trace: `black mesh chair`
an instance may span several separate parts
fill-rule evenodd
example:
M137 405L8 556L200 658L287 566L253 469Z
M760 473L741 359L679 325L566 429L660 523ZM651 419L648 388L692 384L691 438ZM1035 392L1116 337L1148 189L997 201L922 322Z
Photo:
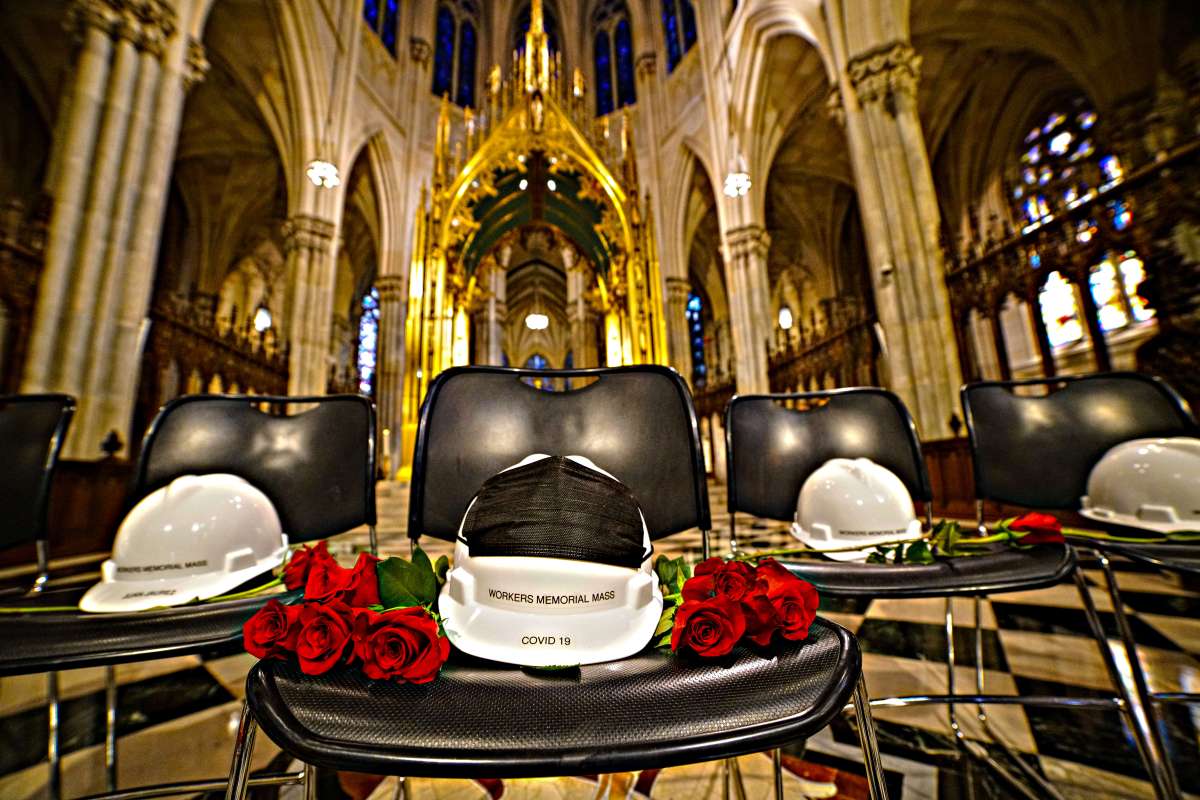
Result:
M373 548L376 517L374 470L375 413L370 400L354 395L316 397L222 396L208 395L181 397L162 408L146 434L129 497L129 506L181 475L221 472L239 475L263 491L273 503L291 543L324 538L364 524L370 527ZM116 791L116 689L112 665L175 656L240 649L243 624L268 598L259 598L130 613L37 612L0 615L0 639L9 645L0 650L0 675L29 674L92 666L106 666L106 775L109 792ZM56 798L60 792L57 716L58 687L52 676L50 687L50 795ZM38 600L53 606L76 605L81 591L43 592ZM176 786L174 793L224 788L224 780ZM289 417L282 413L290 403L311 404L307 411Z
M733 547L737 548L735 514L739 511L766 519L793 521L799 492L806 478L831 458L867 458L897 474L915 501L924 504L927 523L931 518L932 491L915 426L901 399L887 390L862 387L806 393L736 396L726 409L727 489ZM1073 551L1065 545L1045 545L1025 550L999 549L987 555L920 565L888 565L801 559L786 563L788 569L814 584L825 596L853 598L946 598L947 694L877 698L872 705L895 706L945 704L956 743L984 761L1017 790L1029 794L1024 782L963 734L955 712L955 704L1093 705L1110 710L1121 705L1116 698L1081 702L1072 699L985 694L980 606L983 595L1055 586L1075 571ZM955 693L955 670L953 597L968 596L975 598L975 694ZM1055 796L1055 791L1020 758L1011 759L1037 788L1037 796ZM979 718L987 732L987 716L980 707Z
M862 712L869 715L856 640L840 626L817 619L808 640L769 659L739 650L730 664L693 663L653 650L620 661L587 666L567 676L532 672L455 655L431 685L409 686L368 680L357 670L334 671L320 678L306 677L289 661L259 661L247 678L247 702L230 775L229 798L243 798L254 733L259 724L282 749L308 762L337 769L420 777L528 777L590 774L664 767L767 750L822 729L853 695ZM697 527L707 536L709 508L694 411L686 385L675 371L653 365L594 370L536 371L483 367L450 369L433 380L421 412L415 447L408 533L414 541L424 534L452 542L466 506L485 479L532 453L586 455L630 487L640 502L654 540ZM871 724L860 730L873 798L885 792ZM591 383L569 392L542 392L521 381L526 376Z
M1137 438L1198 435L1198 427L1184 400L1163 381L1143 374L1125 372L1019 381L973 383L962 388L962 401L971 442L977 501L982 524L982 502L992 500L1035 509L1076 511L1079 507L1092 468L1112 446ZM1075 538L1072 545L1091 549L1104 572L1118 632L1127 651L1137 700L1128 716L1159 796L1179 796L1155 718L1155 702L1200 702L1200 694L1150 692L1137 655L1136 645L1109 555L1116 554L1177 573L1200 574L1200 546L1179 544L1134 544ZM1100 642L1105 641L1102 627L1091 601L1084 603L1092 628ZM1081 595L1090 597L1083 575L1075 574Z
M52 480L66 433L75 410L74 398L59 394L0 396L0 505L5 511L0 517L0 551L34 543L36 563L34 580L27 591L38 594L45 586L49 572L47 514Z

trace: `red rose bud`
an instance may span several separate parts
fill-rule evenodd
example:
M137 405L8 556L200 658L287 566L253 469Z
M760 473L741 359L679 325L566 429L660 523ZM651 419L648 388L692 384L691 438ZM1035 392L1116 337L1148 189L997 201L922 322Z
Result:
M323 674L341 661L351 640L349 618L352 612L344 603L333 601L327 604L307 603L300 610L299 621L300 628L296 641L295 650L303 673L311 675Z
M1054 516L1038 512L1031 512L1015 519L1009 526L1009 530L1015 532L1024 534L1019 537L1020 544L1028 545L1058 543L1064 542L1061 523Z
M744 562L738 561L731 561L722 565L714 574L714 587L716 594L728 597L732 600L740 601L755 587L756 577L754 568Z
M686 647L705 657L717 657L729 653L745 633L746 623L741 604L721 595L698 601L685 601L676 612L672 634L671 648L674 652Z
M695 575L684 582L681 593L685 601L701 601L709 598L713 595L715 588L715 577L712 572L702 575Z
M693 572L693 576L700 576L714 573L723 567L725 563L724 559L718 556L712 556L694 567Z
M333 557L329 554L326 541L321 541L314 547L304 546L300 549L293 552L284 569L282 577L285 585L289 590L295 590L306 586L309 573L314 563L322 561L334 561Z
M779 614L775 607L764 593L759 592L742 598L741 605L746 623L745 637L762 647L769 644L775 631L779 628Z
M816 589L807 582L792 576L792 581L780 584L774 589L768 592L768 597L779 616L779 630L784 638L790 640L801 640L807 638L810 626L816 615L819 599Z
M278 600L272 599L244 623L243 629L244 645L246 651L259 659L284 657L294 649L299 629L298 620L300 608L282 605Z
M352 607L362 607L381 604L376 566L381 559L364 552L359 555L357 562L352 570L349 582L345 589L339 593L339 598Z
M372 679L388 679L417 684L426 683L433 680L448 657L450 650L449 640L440 636L437 622L420 605L377 613L366 610L356 611L354 623L355 655L361 660L363 674Z

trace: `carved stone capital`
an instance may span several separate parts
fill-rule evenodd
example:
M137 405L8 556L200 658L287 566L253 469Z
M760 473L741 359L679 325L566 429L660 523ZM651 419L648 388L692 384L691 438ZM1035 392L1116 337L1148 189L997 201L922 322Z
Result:
M636 61L636 73L638 77L653 78L657 72L657 57L655 52L651 51L647 51L639 55Z
M771 238L763 227L756 225L748 225L728 232L725 238L726 248L731 262L735 264L750 259L766 260Z
M896 95L916 96L922 59L908 43L896 42L862 54L850 60L847 66L847 73L859 99L864 105L880 102L891 102Z
M689 293L691 289L690 282L687 278L676 277L672 276L665 279L668 303L671 307L677 305L682 306L686 304Z
M212 66L206 57L206 51L203 44L198 40L193 38L188 41L188 49L185 63L184 80L185 90L190 90L203 81Z
M402 301L404 297L405 283L404 277L399 275L382 275L377 277L374 284L379 294L381 304Z
M107 34L111 35L114 27L120 19L120 15L111 3L101 0L75 0L68 10L64 25L64 29L78 39L85 38L88 29L93 28L98 29Z
M839 126L844 128L846 123L846 115L843 103L840 88L835 86L831 89L826 101L826 112L829 118L837 123Z
M132 15L136 18L139 26L138 35L135 42L139 48L157 55L162 56L165 41L176 31L176 19L174 9L162 0L136 0L130 3Z
M410 56L413 61L419 65L424 66L429 62L431 56L432 50L430 43L425 39L418 37L412 37L409 42L410 46Z
M327 250L332 242L336 228L334 224L326 220L307 215L298 215L289 219L283 224L284 248L286 252L302 249L318 252Z

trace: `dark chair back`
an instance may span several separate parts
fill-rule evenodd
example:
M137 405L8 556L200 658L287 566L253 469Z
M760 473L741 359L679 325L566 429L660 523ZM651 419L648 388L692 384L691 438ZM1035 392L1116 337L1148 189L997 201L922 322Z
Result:
M70 396L58 394L0 396L0 509L0 549L45 539L47 510L53 474L66 433L75 410L75 400Z
M457 367L442 372L431 384L421 412L414 452L408 534L414 539L424 534L453 541L468 504L486 479L533 453L586 456L628 486L640 503L652 539L693 528L710 529L707 489L694 409L686 383L673 369L654 365L596 369L539 371L493 367ZM522 381L523 377L595 380L583 388L561 392L540 391Z
M868 458L897 474L915 500L928 502L933 495L913 419L899 397L884 389L864 387L804 393L736 396L729 404L725 418L729 512L742 511L760 517L784 521L794 518L797 498L805 479L831 458ZM803 400L810 405L804 410L784 407L781 401Z
M302 542L338 534L359 525L375 525L375 410L369 399L356 395L295 397L197 395L175 399L162 408L147 431L139 461L130 503L186 474L229 473L242 477L262 491L273 502L289 541ZM289 416L264 413L259 406L264 403L282 412L290 404L312 405L308 410Z
M1112 446L1136 438L1196 434L1196 424L1184 400L1161 380L1141 373L1113 373L1018 381L973 383L963 387L961 394L971 445L977 498L1043 509L1078 509L1092 467ZM1049 392L1041 396L1017 394L1018 387L1042 387Z

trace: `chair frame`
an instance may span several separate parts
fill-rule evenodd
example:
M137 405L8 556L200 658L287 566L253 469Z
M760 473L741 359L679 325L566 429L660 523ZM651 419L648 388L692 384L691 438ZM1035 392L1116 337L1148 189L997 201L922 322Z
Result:
M162 406L144 435L133 482L127 497L126 512L148 493L147 474L149 458L163 418L170 411L183 405L214 400L243 400L254 405L266 403L276 406L318 404L336 398L352 398L370 405L368 424L368 456L365 507L370 510L368 526L371 554L377 553L375 506L376 417L373 402L358 395L310 395L298 396L254 395L206 395L181 395ZM226 786L227 780L223 778L191 781L118 790L117 689L114 664L150 660L163 655L152 653L135 653L104 665L105 717L104 748L105 792L88 796L79 800L130 800L168 796L206 791L218 791ZM50 770L48 792L51 800L61 798L62 783L60 741L60 690L57 671L48 673L48 735L47 758ZM251 786L276 786L303 782L306 772L266 774L250 780ZM54 451L55 458L61 446L66 423L61 423ZM39 550L39 569L44 551Z
M673 381L688 412L696 503L697 526L702 533L702 556L707 559L710 553L709 535L711 523L703 455L699 447L699 429L690 390L675 369L658 365L649 364L619 367L564 370L539 370L487 366L453 367L444 371L433 379L420 409L410 488L409 529L410 545L415 548L423 523L424 466L428 444L428 421L436 398L447 381L455 375L465 372L506 374L518 377L580 379L632 372L659 374ZM871 703L860 669L852 694L852 704L859 717L858 732L872 800L887 800L886 780L870 710ZM247 703L243 702L227 787L226 800L244 800L248 786L262 785L249 778L249 767L258 725ZM780 748L772 750L775 798L782 800L784 791ZM731 781L740 784L736 758L727 758L724 765L727 794ZM315 770L307 764L302 782L306 788L306 800L315 800ZM408 798L408 788L404 776L398 776L397 797Z
M947 717L960 756L963 751L984 763L1016 790L1029 798L1061 797L1057 790L1018 756L990 727L984 705L1015 705L1035 707L1063 707L1120 711L1128 716L1128 697L1104 635L1090 595L1077 568L1072 563L1071 570L1088 614L1089 625L1102 653L1110 677L1120 695L1112 698L1077 698L986 694L985 686L981 605L984 595L996 592L994 587L981 585L954 590L941 596L945 596L946 668L947 693L943 695L909 695L871 699L870 706L887 708L924 705L946 705ZM726 465L734 464L734 431L731 423L733 407L739 402L767 399L778 402L794 400L826 400L850 394L873 394L887 397L901 416L921 483L919 499L925 504L925 525L932 526L932 491L917 429L910 412L893 392L876 387L852 387L831 390L734 396L725 411ZM972 597L974 602L974 693L965 694L956 692L953 599L962 596ZM956 709L957 704L974 704L983 733L1003 750L1026 778L1038 788L1036 793L976 742L967 738L958 720ZM736 507L735 471L730 465L727 470L730 523L732 533ZM910 595L914 599L926 595Z
M1091 597L1091 591L1080 569L1076 569L1074 577L1094 636L1100 644L1110 678L1123 694L1123 711L1158 797L1180 797L1180 789L1160 734L1156 709L1156 703L1200 703L1200 693L1151 692L1139 659L1137 645L1123 602L1109 553L1113 553L1169 571L1197 574L1199 570L1139 554L1124 545L1111 546L1101 541L1073 538L1070 543L1075 549L1086 548L1102 569L1118 632L1129 664L1135 692L1131 696L1106 644L1107 638ZM979 381L965 385L959 390L970 440L974 474L979 475L976 441L976 425L969 398L971 389L979 387L996 387L1010 391L1022 387L1064 388L1068 384L1097 379L1133 380L1153 386L1169 402L1180 417L1181 428L1196 436L1200 430L1186 400L1161 378L1141 373L1126 371L1002 381ZM982 496L976 480L976 504L977 524L982 531L985 527L983 517L984 500L1007 499Z

